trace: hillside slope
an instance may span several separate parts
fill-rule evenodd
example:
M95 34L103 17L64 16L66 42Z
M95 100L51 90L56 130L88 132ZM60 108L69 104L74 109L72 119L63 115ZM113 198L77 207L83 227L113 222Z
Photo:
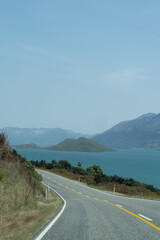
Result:
M35 170L34 166L33 166L14 150L11 149L8 143L4 134L0 134L0 239L3 240L9 239L16 240L28 240L39 228L43 226L59 207L61 205L61 201L57 195L53 193L48 193L48 198L46 201L44 188L42 186L40 181L42 178Z
M47 149L57 151L68 151L85 152L108 152L113 151L113 150L103 146L92 140L82 137L81 137L77 139L66 139L62 142L58 144L55 146L48 147Z
M133 120L121 122L110 129L100 134L97 135L92 139L103 145L108 147L115 148L132 148L153 149L160 149L160 114L156 114L150 113L141 116Z

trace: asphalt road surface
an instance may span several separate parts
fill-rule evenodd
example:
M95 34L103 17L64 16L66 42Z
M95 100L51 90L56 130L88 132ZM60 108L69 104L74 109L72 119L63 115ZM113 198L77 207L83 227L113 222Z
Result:
M67 179L45 171L38 170L39 173L43 175L43 182L55 190L65 199L66 203L64 211L55 223L43 237L42 240L102 240L106 239L111 240L160 240L160 202L156 201L137 199L119 196L90 188L78 182Z

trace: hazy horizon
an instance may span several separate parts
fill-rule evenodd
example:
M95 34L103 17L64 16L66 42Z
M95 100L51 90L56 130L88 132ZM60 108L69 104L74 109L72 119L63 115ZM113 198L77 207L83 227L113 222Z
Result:
M102 132L98 132L92 133L82 132L74 131L71 129L66 129L59 127L54 127L50 128L46 127L29 127L31 128L25 127L9 127L8 126L1 128L0 126L0 130L8 128L12 128L23 129L60 129L76 133L84 134L88 135L86 134L91 135L95 135L100 133ZM143 114L133 119L127 119L122 121L122 122L124 121L128 121L133 120L139 117L150 114L159 114L157 113L146 113L144 114ZM116 125L120 123L119 121L118 123L117 123L109 128L108 129L104 129L104 131L101 131L103 132L110 129Z
M1 34L0 43L0 69L1 73L0 84L0 107L1 111L0 128L10 127L31 128L60 128L88 134L94 134L102 132L125 120L132 120L148 112L159 113L160 90L160 63L159 59L160 51L159 45L160 39L159 25L160 21L160 2L155 0L151 1L131 1L123 0L107 1L89 0L77 2L72 0L66 1L62 0L48 1L37 0L33 1L15 1L0 1Z

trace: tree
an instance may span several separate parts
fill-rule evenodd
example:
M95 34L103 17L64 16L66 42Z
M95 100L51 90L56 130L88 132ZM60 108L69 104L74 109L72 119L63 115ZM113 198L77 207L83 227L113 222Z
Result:
M67 169L71 169L72 167L72 165L68 162L65 160L60 160L59 163L61 167L62 168Z
M90 174L95 176L99 175L103 175L103 171L101 167L97 165L95 165L88 167L87 170Z
M81 168L82 167L82 163L80 162L79 161L77 165L79 165L77 166Z
M46 169L52 169L53 167L52 163L47 163L46 165Z
M53 159L52 161L52 165L56 165L57 163L57 161Z
M88 173L94 176L94 180L97 184L98 183L103 181L103 171L101 167L97 165L95 165L88 167L87 170Z
M46 168L44 167L46 167L46 163L45 160L41 160L40 163L40 167Z

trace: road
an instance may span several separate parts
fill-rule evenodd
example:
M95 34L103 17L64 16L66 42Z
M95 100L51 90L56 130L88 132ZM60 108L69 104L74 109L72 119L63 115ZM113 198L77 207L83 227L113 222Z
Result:
M90 188L78 182L67 179L45 171L38 170L39 173L43 175L43 182L57 191L66 201L66 206L63 213L42 239L45 240L102 240L106 239L111 240L160 240L160 202L156 201L137 199L119 196Z

